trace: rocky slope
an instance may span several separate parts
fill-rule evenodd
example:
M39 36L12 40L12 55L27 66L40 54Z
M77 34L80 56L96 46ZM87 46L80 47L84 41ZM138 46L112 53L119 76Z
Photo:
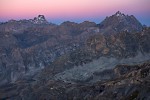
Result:
M146 66L144 65L138 65L150 60L150 47L149 43L150 39L150 28L142 26L133 15L129 16L121 13L122 12L118 12L111 16L106 18L102 23L96 24L93 22L86 21L81 23L76 23L67 21L59 25L48 23L43 15L39 15L39 16L29 20L22 20L18 21L12 20L5 23L0 23L0 87L0 95L1 99L13 98L18 99L34 99L39 98L40 91L44 92L40 98L43 99L42 97L50 98L55 100L59 99L73 99L72 97L76 97L74 99L79 99L85 96L89 91L88 89L91 89L91 84L95 85L98 81L105 82L111 82L110 80L118 78L121 80L122 75L116 74L115 70L120 70L115 68L115 66L125 64L129 66L137 65L138 66ZM112 87L112 90L107 89L106 96L112 91L119 87L116 84L116 87ZM100 98L94 93L95 89L94 88L91 98ZM83 87L87 88L87 90L83 91L81 95L79 94ZM125 74L130 72L130 70L122 69L125 70ZM83 99L90 99L89 95ZM52 86L56 86L56 89L53 90ZM105 99L105 94L101 97ZM49 90L49 84L52 89ZM124 94L121 96L126 97L126 95ZM30 93L25 95L26 92ZM128 85L128 82L124 84ZM64 89L68 87L68 90ZM124 91L128 88L125 88Z
M142 64L129 66L131 65L117 65L114 69L110 70L105 70L105 71L101 73L96 73L103 76L107 74L112 76L111 80L101 81L91 84L85 84L87 83L81 84L81 83L76 84L76 83L72 84L61 81L58 81L50 80L46 82L42 80L35 81L37 80L24 80L16 81L15 83L6 85L0 88L0 99L6 100L4 99L23 100L38 100L88 100L149 100L150 98L150 63L149 61Z

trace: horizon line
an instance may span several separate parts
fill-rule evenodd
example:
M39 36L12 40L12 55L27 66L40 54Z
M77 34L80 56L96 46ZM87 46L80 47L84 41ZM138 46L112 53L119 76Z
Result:
M12 20L18 21L27 20L31 20L39 16L39 15L43 15L46 20L49 24L52 23L50 24L60 25L65 22L69 22L67 21L72 22L79 24L82 23L86 21L92 22L96 24L100 24L102 21L106 19L106 17L108 17L109 17L116 14L118 12L120 12L119 9L115 14L109 15L111 16L105 16L104 18L104 16L99 17L97 18L98 17L90 18L67 18L69 19L65 18L55 18L45 17L45 15L43 14L38 14L34 17L30 18L17 18L15 19L11 18L13 19L9 19L3 20L5 19L1 20L0 18L0 23L6 23ZM149 27L150 27L150 23L148 22L147 24L143 22L138 18L133 15L141 24L141 25L145 25ZM132 16L132 13L131 15L125 14L121 12L121 15L122 14L129 16Z

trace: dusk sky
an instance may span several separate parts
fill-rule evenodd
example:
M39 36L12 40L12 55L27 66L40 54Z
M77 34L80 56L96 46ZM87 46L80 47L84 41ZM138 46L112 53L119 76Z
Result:
M118 11L120 11L124 13L129 15L133 15L143 24L150 26L150 0L0 0L0 21L6 21L12 19L17 19L15 20L24 19L31 19L39 15L40 14L45 15L46 19L50 22L57 23L61 23L61 22L69 20L70 21L81 22L86 20L93 21L97 23L99 23L107 16L109 16L113 14Z

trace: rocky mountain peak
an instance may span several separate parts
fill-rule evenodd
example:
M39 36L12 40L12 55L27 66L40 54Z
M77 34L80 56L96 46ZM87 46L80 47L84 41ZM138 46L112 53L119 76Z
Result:
M33 23L38 24L47 24L49 22L45 19L44 15L38 15L38 17L35 17L32 21Z
M119 11L117 12L113 15L105 18L104 21L103 20L100 24L100 27L104 34L105 33L109 33L107 34L112 33L116 33L125 31L130 32L141 32L143 28L142 24L132 15L131 16L127 15L124 14Z

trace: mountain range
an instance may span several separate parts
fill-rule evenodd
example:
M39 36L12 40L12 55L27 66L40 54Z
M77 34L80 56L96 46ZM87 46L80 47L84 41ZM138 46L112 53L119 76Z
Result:
M150 100L150 43L149 45L150 38L150 27L145 27L132 15L126 15L118 11L113 15L105 18L101 23L97 24L93 22L87 21L80 23L78 23L67 21L59 25L48 22L43 15L27 20L26 19L17 21L13 20L4 23L0 23L0 99L25 100L38 100L36 99L47 100Z

